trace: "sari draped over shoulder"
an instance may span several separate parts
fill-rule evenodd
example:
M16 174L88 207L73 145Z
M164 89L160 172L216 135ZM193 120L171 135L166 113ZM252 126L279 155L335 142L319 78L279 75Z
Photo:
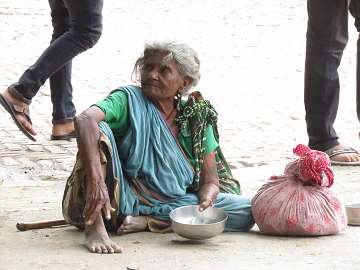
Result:
M133 86L129 86L119 89L127 94L128 98L130 125L127 132L120 142L116 142L108 125L104 122L99 123L100 130L106 135L110 142L112 151L111 156L113 164L117 164L113 169L113 174L116 179L126 178L126 182L120 180L120 210L123 215L139 213L139 198L148 205L156 205L157 203L166 202L177 199L185 195L189 186L193 183L194 174L192 166L184 155L174 136L158 110L143 94L140 88ZM117 161L120 160L121 164Z

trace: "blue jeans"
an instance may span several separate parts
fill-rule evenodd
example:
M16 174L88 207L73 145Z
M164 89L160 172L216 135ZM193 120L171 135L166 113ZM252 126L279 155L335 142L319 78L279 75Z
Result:
M23 73L18 82L14 83L9 89L12 94L18 98L29 104L40 88L48 78L50 79L51 99L53 106L53 114L52 112L53 123L63 123L72 120L76 113L76 110L73 102L71 78L72 60L78 54L94 46L100 38L102 31L102 14L103 0L49 0L51 11L53 30L52 39L50 45L42 54L32 66L31 66Z
M307 0L308 18L308 25L307 30L305 71L304 96L307 130L309 138L309 147L313 149L324 151L338 144L338 137L333 126L336 117L339 101L339 94L340 88L339 84L338 69L342 57L343 51L348 41L348 10L355 17L355 25L359 31L360 13L358 8L360 0ZM357 67L357 112L360 121L360 71ZM358 39L358 59L359 57L360 45Z

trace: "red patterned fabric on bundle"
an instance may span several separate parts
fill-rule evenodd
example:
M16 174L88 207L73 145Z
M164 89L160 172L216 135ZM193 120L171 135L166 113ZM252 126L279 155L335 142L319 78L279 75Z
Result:
M328 156L322 152L312 150L304 145L297 145L293 151L299 158L287 165L283 175L273 176L260 188L252 200L252 211L255 221L263 234L308 236L337 234L346 228L347 223L344 206L332 186L334 182L334 176Z
M299 174L300 180L305 181L303 182L309 181L313 181L317 184L321 186L325 186L329 187L333 184L334 178L333 172L331 168L329 156L323 152L312 150L308 147L304 145L300 144L294 148L293 153L299 157L300 157L298 161L299 165Z

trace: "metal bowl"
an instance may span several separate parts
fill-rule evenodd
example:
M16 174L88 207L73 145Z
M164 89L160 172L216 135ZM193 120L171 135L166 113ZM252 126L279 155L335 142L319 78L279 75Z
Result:
M347 218L348 220L348 224L351 225L360 225L360 203L356 203L358 204L354 204L348 205L345 207L346 211Z
M199 205L191 205L180 207L175 209L170 212L170 217L172 224L172 228L175 233L185 238L195 240L201 240L210 238L215 236L223 232L227 218L228 218L226 214L223 209L217 208L209 207L201 213L199 210Z

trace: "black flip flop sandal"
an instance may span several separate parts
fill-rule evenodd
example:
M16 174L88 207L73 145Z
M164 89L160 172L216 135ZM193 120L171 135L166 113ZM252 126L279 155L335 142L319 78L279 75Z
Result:
M28 108L23 111L17 111L14 106L14 105L10 103L0 94L0 103L3 107L10 115L12 118L14 122L22 133L27 136L30 140L35 141L36 141L36 138L28 131L26 129L21 123L17 120L16 115L21 114L23 114L32 125L32 123L30 117L29 109Z
M353 162L339 161L335 161L331 159L332 157L343 154L355 154L360 155L359 152L354 149L350 147L345 147L342 149L331 149L324 151L329 157L332 165L351 166L358 166L360 165L360 161Z

